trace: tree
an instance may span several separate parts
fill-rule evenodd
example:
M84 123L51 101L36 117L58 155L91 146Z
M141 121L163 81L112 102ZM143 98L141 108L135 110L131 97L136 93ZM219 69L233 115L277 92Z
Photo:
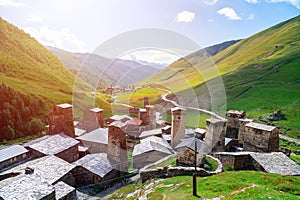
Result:
M30 124L29 128L31 132L31 134L41 133L44 129L45 125L44 124L41 120L37 118L33 118L30 122Z

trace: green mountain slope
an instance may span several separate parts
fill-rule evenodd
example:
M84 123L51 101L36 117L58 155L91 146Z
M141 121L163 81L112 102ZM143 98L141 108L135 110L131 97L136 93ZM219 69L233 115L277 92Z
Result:
M220 74L208 73L206 84L195 68L202 69L208 63L203 62L201 57L192 57L188 61L181 59L177 61L164 70L165 77L161 73L153 76L146 81L153 82L157 82L170 88L180 96L188 98L191 88L197 94L200 105L209 110L209 103L213 94L208 92L207 83L214 83L214 78L221 75L224 82L227 98L227 109L242 109L247 111L249 117L258 118L276 110L281 109L286 115L287 120L275 122L269 122L281 127L281 131L295 137L300 137L300 105L300 33L300 15L254 35L231 46L212 57L220 73ZM189 63L193 63L193 59L200 61L194 67Z
M33 134L40 122L47 123L48 115L51 106L65 102L72 103L72 97L73 87L76 76L64 66L61 63L54 54L50 52L28 34L4 20L0 17L0 109L0 117L1 121L0 134L2 135L10 133L11 137L0 138L1 139L8 139L25 136L29 134ZM80 84L79 91L76 93L81 93L82 98L80 104L83 108L89 106L85 104L89 98L85 91L92 91L91 86L81 80L78 80ZM103 107L109 107L108 103L98 98L96 102L101 103ZM35 123L32 128L30 128L31 122ZM80 117L76 112L75 117Z

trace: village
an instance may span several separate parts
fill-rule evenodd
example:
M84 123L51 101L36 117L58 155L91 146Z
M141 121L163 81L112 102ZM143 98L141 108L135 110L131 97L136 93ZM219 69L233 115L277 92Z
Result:
M79 123L73 120L72 105L66 103L54 106L50 109L49 123L45 136L21 145L17 144L0 148L0 199L77 199L78 188L96 186L101 191L117 184L134 174L139 174L140 180L144 181L154 178L182 175L192 175L195 163L198 170L197 176L205 176L222 172L223 166L228 166L235 170L253 170L284 175L300 176L300 166L289 158L289 152L281 152L279 148L279 134L280 130L276 127L257 123L250 119L246 118L246 112L233 110L227 111L227 119L210 118L206 120L206 129L199 128L191 129L186 127L186 114L187 110L181 107L171 107L172 122L157 120L156 105L149 105L149 97L144 97L144 108L129 109L129 113L133 112L138 115L114 115L105 120L103 116L103 108L93 108L85 111L83 121ZM176 158L177 167L168 168L146 169L151 165L172 156ZM214 172L203 170L205 156L210 156L219 163L218 169Z

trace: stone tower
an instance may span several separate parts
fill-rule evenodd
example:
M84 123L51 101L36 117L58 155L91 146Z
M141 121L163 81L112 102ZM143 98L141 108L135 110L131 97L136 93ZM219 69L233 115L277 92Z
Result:
M119 170L126 173L128 170L128 158L126 140L126 133L124 132L125 124L119 121L112 122L108 129L108 149L107 151L108 159L113 161L119 164Z
M145 108L141 108L139 109L138 118L143 121L143 125L148 125L149 121L149 116L146 109Z
M229 110L227 113L227 117L228 119L227 124L226 137L231 138L238 139L238 134L240 126L240 122L239 119L244 119L246 115L246 112L244 111Z
M87 110L84 114L84 125L87 132L93 131L94 130L100 127L103 128L104 126L103 113L103 109L97 108Z
M75 136L75 131L73 119L72 109L72 105L68 104L64 103L66 104L61 104L51 107L50 111L49 124L49 134L53 134L64 133L64 134L74 138Z
M178 107L173 107L175 108L171 108L172 115L172 119L171 138L171 144L173 148L177 146L180 142L180 138L181 139L185 138L186 116L186 109L185 109Z
M144 108L146 108L148 117L147 120L149 121L147 122L148 126L147 129L152 130L150 129L155 129L156 127L156 115L155 106L151 105L148 105Z
M144 98L144 107L145 109L148 104L149 106L149 98L150 97L146 96Z
M240 144L243 144L245 133L246 135L245 129L246 131L245 127L246 129L246 124L251 123L249 122L253 122L253 119L239 119L240 123L238 135L238 139Z
M224 151L225 145L225 136L226 120L222 120L214 118L211 118L206 120L206 128L205 143L209 149L213 152L215 152Z

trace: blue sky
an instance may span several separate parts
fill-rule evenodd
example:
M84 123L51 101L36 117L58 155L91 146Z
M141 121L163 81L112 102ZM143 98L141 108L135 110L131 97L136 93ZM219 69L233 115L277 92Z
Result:
M113 36L117 35L124 32L144 28L152 28L167 29L175 31L185 35L193 40L203 47L229 40L236 39L245 38L278 23L300 14L300 0L80 0L75 0L71 1L67 0L29 0L25 1L17 0L0 0L0 9L1 17L29 33L44 45L48 45L75 52L91 52L99 45Z

